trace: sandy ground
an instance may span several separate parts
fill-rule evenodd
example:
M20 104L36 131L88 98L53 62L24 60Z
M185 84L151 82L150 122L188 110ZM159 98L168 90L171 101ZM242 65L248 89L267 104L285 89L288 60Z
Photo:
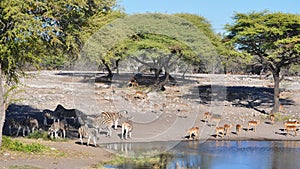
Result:
M104 111L116 111L127 110L134 121L134 128L131 140L120 140L121 128L114 130L111 137L107 137L103 133L97 143L97 147L82 145L78 144L79 140L76 136L76 130L69 132L69 138L67 142L55 142L38 140L42 143L68 154L63 157L54 157L34 155L28 155L24 156L17 154L3 152L0 157L0 167L6 168L12 165L29 165L44 168L90 168L101 161L109 160L112 151L106 151L112 147L104 147L105 143L130 143L134 142L175 141L186 140L186 130L197 125L200 129L200 141L211 140L249 140L253 139L260 140L300 140L300 136L287 135L283 128L283 121L289 119L298 119L300 98L299 86L299 78L290 78L282 83L283 91L281 97L285 109L283 113L276 114L276 123L272 125L266 113L270 112L271 108L272 93L268 85L272 84L271 79L260 79L256 76L226 75L219 76L211 75L198 75L188 76L183 80L179 75L177 79L178 86L166 86L166 91L152 91L148 93L148 99L133 99L132 97L136 91L149 91L144 88L130 88L126 86L133 74L128 73L115 76L112 83L94 83L95 76L94 72L77 73L71 72L44 71L30 73L30 78L23 79L23 85L14 97L20 99L7 113L7 117L28 113L32 115L38 115L45 109L55 110L56 105L61 104L68 108L76 108L91 116ZM216 138L215 127L203 122L203 114L207 111L221 115L222 119L219 126L228 124L232 126L227 136ZM256 133L252 130L247 131L247 124L248 120L260 120ZM243 125L243 129L238 136L234 130L237 124ZM33 141L25 139L24 141Z

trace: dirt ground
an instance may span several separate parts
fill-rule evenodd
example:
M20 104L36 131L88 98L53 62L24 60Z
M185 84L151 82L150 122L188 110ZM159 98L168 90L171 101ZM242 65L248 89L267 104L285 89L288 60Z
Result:
M283 111L275 115L276 119L275 124L271 124L267 114L270 112L273 98L271 85L273 80L257 76L239 75L214 75L198 74L188 75L184 78L179 75L172 75L176 80L176 85L165 86L166 91L160 91L143 87L127 87L127 83L135 75L131 73L124 73L114 76L112 83L95 83L95 78L104 75L92 72L44 71L39 72L29 72L30 77L22 79L22 85L13 97L16 101L11 104L7 111L7 118L25 115L37 117L42 124L42 110L47 109L54 110L59 103L69 109L77 108L90 117L104 111L116 111L127 110L130 117L133 117L134 127L132 138L127 140L120 140L121 128L114 130L111 137L107 137L102 133L96 147L77 144L79 140L75 129L68 133L68 141L60 142L37 140L31 140L19 137L23 142L39 142L60 151L65 152L66 156L27 155L3 152L0 157L0 165L3 169L13 165L28 165L43 168L92 168L95 164L110 159L112 153L111 148L105 147L106 143L133 143L163 141L174 141L187 140L185 131L194 126L200 126L200 140L248 140L252 139L263 140L300 140L300 136L287 135L283 128L283 121L290 119L299 119L300 90L299 77L287 77L281 84L282 92L280 98L284 107ZM228 124L232 126L227 136L216 138L215 127L204 123L203 114L208 111L221 115L222 119L219 125ZM247 131L247 124L248 120L260 120L256 133L252 130ZM147 93L147 99L134 98L135 91L142 91ZM241 124L244 128L238 136L235 131L236 124ZM44 130L48 126L42 126ZM8 131L6 127L4 133Z

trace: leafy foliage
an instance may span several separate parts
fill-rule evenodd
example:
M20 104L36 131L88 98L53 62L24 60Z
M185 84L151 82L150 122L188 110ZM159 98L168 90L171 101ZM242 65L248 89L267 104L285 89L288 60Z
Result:
M40 152L50 149L45 146L41 144L37 143L33 143L27 144L20 142L22 141L16 140L12 140L11 138L4 136L3 135L2 144L2 149L7 149L13 151L18 151L30 153L33 152Z
M30 133L27 137L27 138L32 139L38 139L49 140L48 135L49 134L45 131L36 131L32 133Z
M259 62L267 67L272 72L274 81L274 107L272 111L273 113L277 111L279 106L279 83L282 79L280 75L282 69L291 65L300 63L300 52L299 48L300 42L300 15L280 13L279 12L273 13L269 13L266 11L261 12L254 12L247 14L237 13L234 17L234 24L225 26L229 34L224 39L227 45L232 47L237 51L232 53L243 53L252 57L257 57Z
M163 57L166 61L170 54L176 55L187 62L199 63L201 61L212 64L218 62L213 56L217 55L214 48L209 39L205 34L190 22L182 18L170 15L157 14L153 14L126 16L103 27L90 38L83 49L83 54L89 59L87 62L93 61L99 63L104 61L106 63L112 63L113 60L124 60L127 56L144 57L141 60L145 57L149 59L156 60Z
M234 16L235 24L231 25L227 25L226 28L229 32L226 38L231 39L227 42L234 44L235 48L239 51L247 52L253 56L257 56L261 59L262 63L267 64L271 71L279 71L283 67L290 65L292 63L300 62L300 58L299 56L300 52L299 48L300 42L300 15L277 13L269 13L265 12L252 13L248 14L241 14L239 13Z
M45 0L13 0L0 0L0 68L1 72L0 105L0 130L2 131L5 115L5 100L4 96L5 94L2 81L5 77L7 84L15 84L19 82L19 78L24 75L24 67L27 66L39 68L41 62L43 62L43 66L47 66L55 67L66 63L66 61L72 62L72 60L77 58L83 42L80 38L81 31L84 26L88 25L88 19L96 15L100 17L104 16L117 8L115 0L67 0L63 1L51 0L43 1ZM0 146L2 138L2 132L0 132ZM58 60L58 62L53 62L53 60Z

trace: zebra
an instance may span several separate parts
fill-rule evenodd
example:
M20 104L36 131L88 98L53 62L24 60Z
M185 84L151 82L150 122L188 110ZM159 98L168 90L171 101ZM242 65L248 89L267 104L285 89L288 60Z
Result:
M35 128L38 129L39 129L39 125L38 120L32 117L26 116L27 117L15 118L8 118L5 120L8 126L9 130L9 135L12 135L12 129L14 128L18 129L17 130L16 136L19 136L19 134L22 128L22 136L25 137L26 135L26 130L28 135L30 133L30 129L32 130L32 134L34 132Z
M9 135L12 136L12 129L17 129L16 137L17 136L18 136L20 131L21 131L22 128L22 136L24 137L27 130L27 133L29 133L29 128L28 123L27 123L25 118L23 117L21 118L6 118L5 123L6 121L9 131Z
M54 122L50 127L48 130L48 134L50 137L51 138L58 138L58 132L62 132L61 135L65 140L66 134L67 126L66 122L62 121L57 120L59 121L58 122Z
M68 120L66 119L71 119L75 120L72 122L74 123L76 127L83 125L82 121L83 122L87 120L87 115L85 114L81 111L77 109L67 109L62 106L63 105L58 104L55 110L54 111L59 118L61 119Z
M53 120L53 122L57 121L59 120L59 116L58 116L57 112L47 109L46 109L44 110L43 111L43 115L44 119L43 122L44 126L48 126L49 125L47 121L47 119L49 119Z
M93 126L98 129L99 134L101 130L102 129L107 130L107 136L111 136L111 129L113 125L116 130L118 126L118 121L124 116L123 114L127 115L128 113L125 109L124 111L114 112L103 112L95 118L93 122Z
M86 123L85 125L80 127L78 130L78 132L81 144L83 144L83 138L87 138L87 146L89 146L90 140L91 139L93 139L94 146L96 147L97 145L96 141L99 137L98 129L93 127L88 127L88 126Z
M39 124L38 120L32 117L27 117L29 128L30 128L32 133L34 133L34 130L37 129L38 131L39 127Z

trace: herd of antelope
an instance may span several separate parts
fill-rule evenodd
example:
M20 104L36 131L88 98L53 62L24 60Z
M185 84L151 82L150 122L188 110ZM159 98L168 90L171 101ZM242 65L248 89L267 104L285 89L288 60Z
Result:
M230 133L230 129L235 125L231 124L226 124L226 123L222 126L219 125L222 119L222 115L214 114L209 112L205 112L203 116L203 122L209 126L214 126L215 130L215 137L218 138L221 133L222 138ZM279 130L281 130L285 132L280 134L287 136L288 135L297 136L297 132L299 129L300 125L300 121L296 119L289 119L283 123L283 128ZM231 132L233 133L237 136L239 136L242 131L248 131L252 130L253 132L257 132L257 127L260 123L261 125L260 119L256 120L250 120L246 123L245 127L243 123L237 123L235 126L235 131ZM197 126L198 127L193 127L187 131L187 137L196 139L195 138L199 139L199 127ZM269 124L274 125L275 121L275 116L276 115L272 114L268 116L270 121L265 123Z
M62 138L65 138L70 125L66 119L70 118L74 119L74 123L78 124L77 131L81 144L83 144L83 138L87 138L87 145L89 145L90 140L93 140L94 145L96 146L100 133L104 131L107 133L106 136L110 137L112 133L112 128L117 129L120 119L124 117L127 119L120 124L121 128L120 139L131 139L134 126L132 119L127 116L128 112L126 110L117 112L112 112L104 111L92 118L87 116L79 110L73 109L66 109L60 105L54 111L46 110L43 112L44 122L44 126L50 125L47 122L52 119L52 123L47 130L50 137L55 138L59 138L60 133ZM210 127L214 127L215 137L218 139L221 133L221 137L227 136L231 133L235 133L237 137L244 131L250 131L257 132L257 126L261 124L259 120L250 120L245 124L242 123L232 124L225 123L224 125L220 125L223 119L221 115L208 112L204 112L203 119L204 124ZM6 119L9 127L9 132L11 135L11 128L17 128L17 137L23 127L23 136L25 136L25 131L32 132L39 127L38 121L31 117L27 117L21 120L13 119ZM172 101L175 104L181 103L176 110L177 116L186 118L189 112L189 105L180 101L176 95L177 90L171 95L166 95L167 99ZM132 94L126 94L122 97L127 101L137 100L141 100L145 103L149 103L148 92L136 91ZM297 132L300 122L296 120L290 120L285 122L283 126L286 135L292 135L297 136ZM186 135L190 139L200 139L200 126L194 126L188 130ZM153 104L154 108L163 111L167 108L168 104L163 103L161 106L158 104ZM139 86L136 80L133 79L129 81L128 86L134 88ZM275 115L269 115L270 124L275 124ZM172 108L177 106L168 106Z

